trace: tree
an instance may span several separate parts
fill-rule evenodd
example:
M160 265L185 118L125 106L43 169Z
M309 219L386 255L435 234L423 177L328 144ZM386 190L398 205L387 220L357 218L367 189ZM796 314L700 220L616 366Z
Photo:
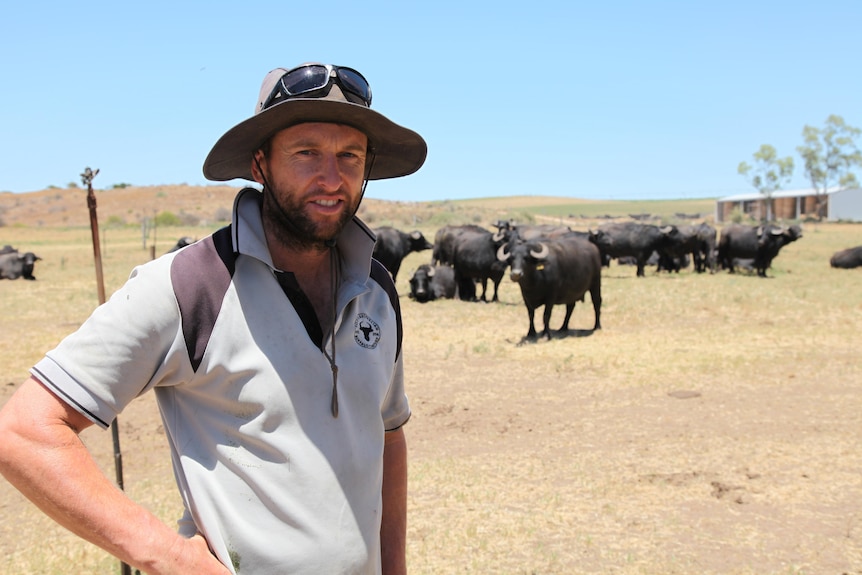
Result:
M794 162L792 157L779 158L774 147L768 144L763 144L758 151L753 154L755 162L754 167L745 162L741 162L738 167L738 173L745 177L754 188L766 198L766 220L772 220L774 216L772 193L781 188L782 183L787 183L791 178L794 168Z
M830 186L837 186L842 189L858 186L858 182L852 168L862 166L862 156L855 142L862 130L846 124L842 116L830 115L822 129L806 125L803 130L804 145L796 147L798 152L804 161L805 172L816 194L816 211L818 219L823 219L825 204L822 200Z

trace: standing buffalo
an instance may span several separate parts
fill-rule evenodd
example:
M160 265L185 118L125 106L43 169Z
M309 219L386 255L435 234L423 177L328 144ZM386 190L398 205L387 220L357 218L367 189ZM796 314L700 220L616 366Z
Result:
M522 240L532 240L540 238L545 238L558 237L572 232L570 226L549 224L516 224L511 221L498 220L494 225L500 232L506 234L508 240L516 237Z
M4 248L3 252L0 256L0 279L8 279L13 280L22 277L28 280L35 280L33 272L35 262L42 259L31 252L21 253L13 249L10 251Z
M577 301L584 301L586 291L590 292L595 318L593 329L600 329L601 289L601 256L598 248L588 240L571 236L531 241L515 240L500 247L497 258L511 266L510 278L519 284L527 310L530 324L526 339L531 340L537 336L534 320L535 310L544 305L542 337L551 338L549 324L553 305L566 304L566 314L559 332L567 332L569 321Z
M636 276L644 277L644 267L648 259L654 251L658 251L665 241L672 227L660 228L654 225L631 222L602 224L595 233L590 229L590 239L598 248L602 257L617 258L627 256L635 258L637 269Z
M455 297L457 289L453 267L445 266L437 266L424 264L419 266L410 279L410 297L420 303L441 299L451 299ZM475 295L475 285L470 279L468 287L473 288L473 295Z
M853 268L862 267L862 246L858 246L856 247L848 248L835 253L830 260L830 265L835 268L851 269Z
M402 261L409 253L433 248L420 231L414 231L409 234L387 226L375 230L377 238L373 253L373 257L379 261L391 274L394 281L400 268Z
M751 226L739 224L731 224L722 229L718 250L718 260L722 267L734 273L734 259L752 258L758 276L766 278L766 272L782 247L802 237L802 229L797 225L792 225L788 227L771 224L755 226Z
M706 223L702 223L689 226L683 226L683 228L689 228L696 237L695 246L692 256L694 261L695 271L699 273L705 272L708 266L710 273L716 272L716 248L717 232L714 227Z
M484 234L489 231L477 225L467 224L465 225L448 225L441 228L436 232L434 242L432 253L432 264L435 265L441 264L450 266L454 264L454 257L455 249L458 243L462 238L477 234Z
M453 257L453 265L457 286L463 286L469 280L481 282L482 290L481 301L487 302L487 286L488 280L492 280L494 287L494 293L492 301L498 301L498 288L506 269L506 263L497 260L497 250L504 242L502 234L484 230L480 232L463 232L456 241ZM477 299L468 297L463 293L458 293L461 300Z
M668 269L668 271L679 271L680 266L684 268L688 266L688 255L690 254L694 262L695 271L699 273L704 272L708 266L712 274L715 270L715 249L717 232L713 227L705 223L695 225L669 226L661 229L665 237L657 250L659 257L659 269Z

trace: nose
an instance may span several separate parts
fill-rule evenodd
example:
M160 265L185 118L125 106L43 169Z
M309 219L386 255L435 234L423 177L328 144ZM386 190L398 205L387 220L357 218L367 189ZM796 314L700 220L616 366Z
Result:
M341 187L344 179L342 171L339 165L337 154L325 154L321 162L318 177L318 182L322 189L335 190Z

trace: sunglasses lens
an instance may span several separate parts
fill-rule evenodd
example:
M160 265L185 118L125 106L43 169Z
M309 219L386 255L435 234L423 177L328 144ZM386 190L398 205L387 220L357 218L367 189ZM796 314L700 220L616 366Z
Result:
M328 84L329 72L325 66L313 65L304 67L288 72L282 79L282 84L284 88L289 96L295 96L324 87Z
M371 100L371 92L370 87L366 79L358 72L349 68L340 67L337 70L338 77L343 87L362 99L366 104L370 106Z

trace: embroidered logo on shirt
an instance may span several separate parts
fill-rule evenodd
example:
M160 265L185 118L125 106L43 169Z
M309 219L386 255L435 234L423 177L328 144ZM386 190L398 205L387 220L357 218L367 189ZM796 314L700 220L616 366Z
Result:
M380 339L380 328L378 324L365 313L359 313L354 322L354 338L357 344L367 349L375 349Z

